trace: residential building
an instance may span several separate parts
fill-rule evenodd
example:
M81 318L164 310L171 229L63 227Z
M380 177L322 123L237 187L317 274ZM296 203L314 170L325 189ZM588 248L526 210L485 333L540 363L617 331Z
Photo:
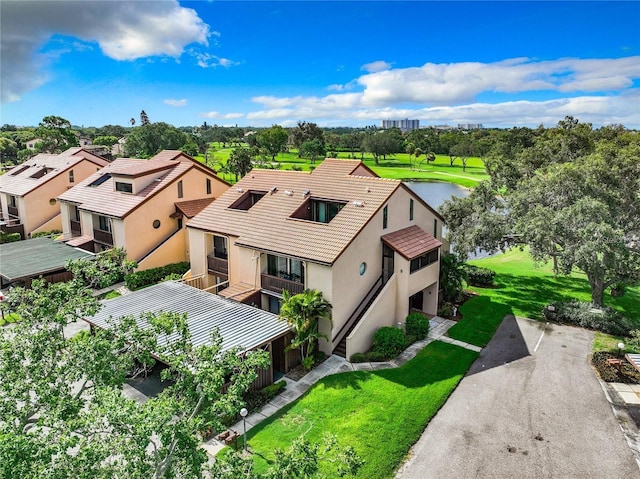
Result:
M48 154L42 153L16 166L0 177L0 196L3 230L10 232L20 232L24 238L35 232L57 230L62 230L60 207L56 199L58 196L108 164L107 160L78 147L73 147L60 154Z
M402 324L411 308L435 315L437 308L442 217L411 190L400 181L380 178L360 161L328 159L311 172L254 169L214 202L188 222L191 276L202 282L202 287L215 289L222 296L258 306L273 313L279 313L283 289L295 294L307 289L319 290L332 305L332 322L321 323L320 330L330 339L319 343L324 352L345 355L366 351L371 345L373 335L379 327Z
M464 130L468 130L483 129L483 124L477 123L459 123L457 126L458 129Z
M398 128L404 132L408 132L420 128L418 119L388 120L382 120L382 124L381 128L384 129Z
M67 244L96 252L116 247L125 248L128 259L138 261L140 270L188 260L188 246L184 229L186 221L229 188L229 184L217 176L216 172L180 151L165 150L148 160L122 158L118 159L58 197L62 213L62 230Z

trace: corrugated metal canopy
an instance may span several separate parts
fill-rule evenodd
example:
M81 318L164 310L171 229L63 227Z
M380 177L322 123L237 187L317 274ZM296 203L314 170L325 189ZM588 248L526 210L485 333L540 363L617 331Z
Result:
M91 253L75 248L64 243L42 237L0 245L0 274L10 282L26 278L31 278L50 273L65 270L66 261L92 257Z
M222 351L238 346L246 351L259 347L287 333L289 328L286 322L279 320L277 315L206 292L181 283L167 281L162 283L103 302L103 307L96 315L85 320L99 327L108 328L110 318L116 319L132 315L137 318L138 324L143 327L148 323L139 317L146 312L158 313L165 312L186 313L192 344L198 346L210 344L211 333L217 328L222 336ZM177 340L177 334L159 338L161 344Z

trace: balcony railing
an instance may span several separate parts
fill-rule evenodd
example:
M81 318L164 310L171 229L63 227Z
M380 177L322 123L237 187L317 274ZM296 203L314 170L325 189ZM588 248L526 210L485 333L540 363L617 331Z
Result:
M72 234L79 235L81 234L81 226L79 221L71 220L70 221L70 226Z
M213 273L217 273L225 275L228 275L228 260L226 259L218 258L211 255L207 257L207 266L209 271Z
M283 290L286 290L293 295L301 293L304 291L305 287L304 283L289 280L275 276L273 276L266 274L261 274L261 287L266 290L272 291L281 294Z
M112 233L97 229L93 229L94 236L94 240L101 243L106 245L113 246L113 237Z
M19 212L17 207L9 205L8 208L8 214L11 216L19 217Z

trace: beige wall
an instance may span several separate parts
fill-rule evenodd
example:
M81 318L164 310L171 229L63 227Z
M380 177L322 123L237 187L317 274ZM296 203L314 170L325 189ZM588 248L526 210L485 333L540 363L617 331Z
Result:
M396 298L398 297L397 284L397 276L393 275L389 280L375 301L359 323L346 339L346 358L348 359L354 354L359 352L363 353L369 350L371 346L375 332L380 328L384 326L393 326L397 323L394 320Z
M186 228L188 236L189 259L191 267L191 271L192 277L207 275L207 264L206 257L208 253L207 248L208 244L206 240L210 237L204 231L192 228ZM206 284L206 288L212 285L210 284Z
M178 231L166 241L164 242L158 247L152 253L139 263L137 270L139 271L158 267L177 262L188 261L188 257L186 254L186 236L187 234L184 228L182 230ZM177 258L176 253L184 250L185 253L183 257Z

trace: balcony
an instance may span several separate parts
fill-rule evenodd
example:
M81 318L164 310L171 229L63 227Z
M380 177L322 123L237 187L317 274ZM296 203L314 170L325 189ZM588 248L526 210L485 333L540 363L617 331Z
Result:
M281 294L283 290L287 290L292 295L298 294L303 292L305 288L304 283L293 281L283 278L266 274L261 274L261 287L266 290Z
M93 229L94 240L105 245L112 246L113 246L113 236L111 232L109 232L97 229Z
M70 226L71 232L73 236L77 236L81 235L81 226L79 221L71 220L70 221Z
M210 254L207 258L207 265L209 272L213 274L217 274L228 275L228 260L226 259L218 258Z

